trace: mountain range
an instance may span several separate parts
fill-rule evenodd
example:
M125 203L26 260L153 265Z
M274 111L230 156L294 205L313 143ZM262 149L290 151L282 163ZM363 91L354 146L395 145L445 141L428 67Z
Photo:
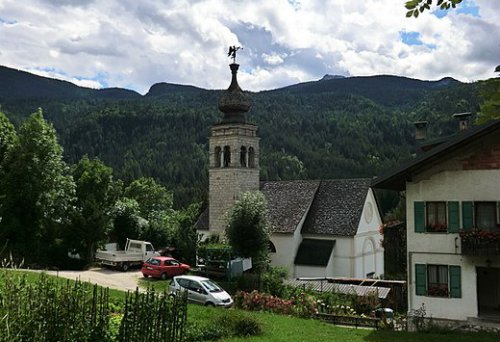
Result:
M389 75L354 77L325 75L321 80L292 85L274 90L249 93L253 103L247 119L258 125L261 139L261 178L285 180L303 178L319 179L349 177L370 177L396 166L414 152L413 121L429 120L429 134L434 137L454 133L458 124L452 120L452 113L468 111L476 112L478 108L477 84L460 82L449 77L434 82ZM155 83L145 95L121 88L93 89L80 87L69 82L52 79L5 67L0 67L0 107L17 127L27 115L42 107L45 117L55 125L68 163L76 163L84 154L99 158L114 169L115 176L127 182L142 176L154 177L174 192L177 206L184 206L192 202L206 199L207 182L208 140L211 126L220 120L221 114L217 108L217 100L221 91L168 83Z

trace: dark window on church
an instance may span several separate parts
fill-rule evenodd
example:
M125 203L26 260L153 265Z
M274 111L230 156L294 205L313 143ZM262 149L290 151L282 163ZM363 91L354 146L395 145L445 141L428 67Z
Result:
M242 146L240 150L240 164L242 167L246 167L247 165L247 160L246 162L247 154L247 150L245 146Z
M221 167L221 147L217 146L215 149L214 158L215 163L215 167Z
M248 166L251 168L255 168L255 152L253 147L249 147L248 152Z
M225 146L224 149L223 166L225 167L229 167L231 163L231 155L230 148L229 146Z

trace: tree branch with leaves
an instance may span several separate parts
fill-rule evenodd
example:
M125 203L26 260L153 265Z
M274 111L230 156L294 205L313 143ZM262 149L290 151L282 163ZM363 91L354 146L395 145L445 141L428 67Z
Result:
M406 17L413 17L418 18L419 14L424 12L426 10L430 10L433 5L433 0L409 0L411 1L406 1L405 6L408 11L406 14ZM461 3L463 0L438 0L435 6L443 10L447 10L451 8L456 8L457 4Z

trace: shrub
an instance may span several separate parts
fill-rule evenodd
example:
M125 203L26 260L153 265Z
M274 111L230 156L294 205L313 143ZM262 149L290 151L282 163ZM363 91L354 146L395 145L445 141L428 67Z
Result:
M256 319L249 317L240 317L235 323L234 327L234 331L236 336L245 337L261 335L262 333L262 328L260 323Z

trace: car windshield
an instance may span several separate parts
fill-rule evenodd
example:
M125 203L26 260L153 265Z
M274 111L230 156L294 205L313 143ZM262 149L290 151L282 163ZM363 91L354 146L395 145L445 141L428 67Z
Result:
M221 287L220 287L215 283L210 280L207 280L200 282L207 291L212 293L221 292L223 291Z

